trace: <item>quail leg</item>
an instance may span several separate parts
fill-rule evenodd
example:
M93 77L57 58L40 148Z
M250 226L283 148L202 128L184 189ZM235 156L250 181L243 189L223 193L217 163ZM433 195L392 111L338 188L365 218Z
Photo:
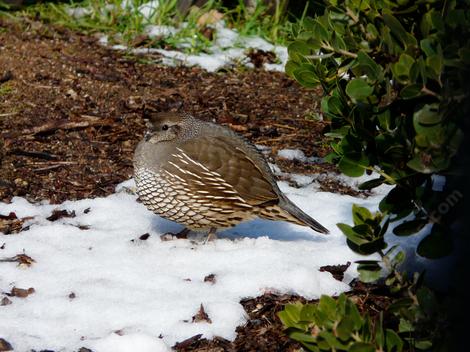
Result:
M191 229L185 228L179 232L175 234L173 233L166 233L161 236L161 239L165 241L171 240L173 237L174 236L178 239L187 239L187 235L189 234L190 230Z
M190 230L191 229L189 229L185 227L184 229L179 232L175 235L178 239L187 239L187 235L189 234Z
M217 239L216 230L216 228L210 228L210 229L206 238L204 242L205 245L208 241L212 241L216 239Z

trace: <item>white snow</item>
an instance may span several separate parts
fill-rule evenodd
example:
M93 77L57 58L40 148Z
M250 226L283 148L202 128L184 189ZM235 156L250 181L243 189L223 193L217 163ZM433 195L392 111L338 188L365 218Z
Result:
M139 12L148 20L150 20L155 14L160 4L160 0L153 0L139 6Z
M292 160L297 160L301 162L318 162L322 160L321 158L315 157L306 157L306 156L302 150L296 149L282 149L278 151L278 156L285 159Z
M88 8L80 7L70 7L66 9L67 14L75 18L80 18L91 14L92 12L92 10Z
M160 234L180 231L181 226L156 216L135 200L136 196L131 193L133 182L128 181L118 187L116 193L105 198L67 201L60 205L32 204L21 198L14 198L11 204L0 203L0 215L15 212L18 217L34 216L24 224L30 229L19 234L0 237L5 249L0 250L0 258L8 258L24 252L36 261L30 268L6 262L0 263L0 292L10 292L13 287L26 288L33 287L36 292L25 298L11 297L12 305L1 306L0 329L2 336L19 351L50 349L57 351L72 351L84 346L97 352L118 351L132 351L127 346L140 344L138 351L163 351L176 343L199 333L208 339L218 336L234 340L236 327L246 322L246 314L239 302L242 298L258 296L266 292L295 293L308 298L316 298L323 294L336 295L349 289L348 283L356 276L354 263L346 272L343 282L336 281L329 272L319 272L320 266L340 264L365 258L352 252L345 243L345 238L334 224L340 222L351 223L351 203L357 203L374 210L387 190L383 189L365 199L317 191L313 184L299 189L289 187L284 181L278 184L288 197L332 232L327 236L315 233L309 228L282 222L254 220L220 233L217 241L202 244L203 234L194 234L187 240L160 241ZM76 217L60 219L54 222L46 220L53 209L75 210ZM191 322L201 303L212 322ZM203 282L208 274L215 274L215 283ZM144 233L151 234L147 240L138 239ZM86 224L88 230L78 229ZM73 291L75 298L68 297Z
M214 72L224 67L229 67L240 64L252 68L253 64L249 61L246 54L251 49L257 49L267 51L271 51L275 53L279 62L271 64L265 62L264 67L266 70L279 71L283 71L288 58L287 48L280 46L274 46L263 39L258 37L242 37L234 30L225 28L223 22L220 22L215 25L215 31L216 38L212 46L208 47L208 53L187 54L181 51L152 48L136 48L131 51L138 54L153 53L159 53L164 57L159 61L166 65L171 65L198 66L210 72ZM167 37L175 34L179 29L169 26L161 26L149 25L146 31L151 36ZM121 45L112 47L118 50L124 50L129 49ZM191 43L182 43L178 46L182 48L189 47Z
M177 65L190 66L198 66L210 72L214 72L222 68L242 65L250 68L254 67L247 57L248 51L255 49L275 53L277 59L275 63L263 63L264 70L284 72L285 65L288 59L287 47L272 44L257 36L243 36L233 29L227 28L224 20L221 20L208 26L213 26L215 38L212 45L204 53L192 54L181 51L152 48L140 48L130 49L124 45L113 45L112 48L116 50L129 50L137 54L160 53L162 57L158 62L165 65L173 66ZM151 37L167 38L173 36L189 24L185 22L178 28L173 26L153 24L153 17L158 11L159 1L153 0L140 5L137 10L144 18L145 32ZM69 7L66 11L73 17L78 18L92 14L92 9L84 7ZM178 49L184 49L191 48L193 38L188 38L186 43L182 37L180 42L176 45ZM123 1L121 5L122 10L135 11L134 4L129 1ZM109 40L108 36L102 36L98 42L103 45L108 45ZM112 10L114 5L107 5L106 10Z
M214 25L216 37L213 42L213 45L207 48L207 53L202 52L195 54L186 53L182 51L156 48L135 48L130 50L126 45L113 45L112 48L116 50L129 50L136 54L146 54L157 53L163 56L161 59L156 59L159 63L170 66L181 65L190 67L193 66L198 66L210 72L214 72L222 68L242 65L250 68L254 67L247 57L248 50L256 49L275 53L277 58L277 63L264 63L263 68L270 71L278 71L283 72L286 63L288 59L287 47L273 45L261 38L254 36L248 37L240 36L236 30L225 28L224 22L220 21ZM150 24L146 26L145 32L151 37L169 37L175 35L179 30L179 28L163 25L152 25ZM189 48L192 44L189 42L181 42L177 45L179 49ZM108 45L109 40L107 36L100 37L99 43L103 45ZM180 27L184 27L188 23L183 23Z
M91 345L94 352L167 352L172 351L166 344L159 339L148 335L135 333L136 334L122 335L113 333L108 336L97 341Z
M173 35L177 33L177 29L176 28L172 26L160 25L147 25L146 30L147 34L151 37L167 37Z

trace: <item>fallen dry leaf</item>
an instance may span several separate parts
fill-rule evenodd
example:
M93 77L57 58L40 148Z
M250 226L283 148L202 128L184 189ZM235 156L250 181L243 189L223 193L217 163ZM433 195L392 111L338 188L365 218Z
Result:
M205 26L209 24L213 24L216 23L221 20L224 16L223 14L218 11L214 9L205 13L199 17L197 21L197 25L200 27Z
M142 235L138 238L141 240L147 240L150 236L150 234L148 233L146 233Z
M8 295L11 296L23 298L25 298L30 295L34 293L35 293L35 289L31 287L27 289L17 288L18 287L13 287Z
M215 284L216 280L216 275L214 274L210 274L204 277L204 282L209 282L213 284Z
M342 265L328 265L320 267L319 271L323 272L325 271L330 272L335 279L339 281L342 281L344 277L344 273L348 268L350 266L351 262L348 261L346 264Z
M192 317L192 321L193 323L198 322L205 321L210 324L212 323L212 322L208 315L205 311L203 306L201 303L198 313L194 316Z
M11 212L7 215L1 215L0 213L0 232L3 232L5 235L18 233L22 231L23 229L22 227L25 220L30 219L30 217L21 219L17 218L16 214L13 212Z
M63 210L55 209L51 212L53 213L48 217L46 219L50 221L55 221L62 218L66 217L67 218L72 218L76 216L75 211L72 211L70 212L64 209Z
M3 297L1 301L0 302L0 306L4 306L12 304L12 301L7 297Z
M21 266L25 266L30 267L35 261L34 259L25 254L18 254L17 256L1 259L0 258L0 262L18 262L18 265Z

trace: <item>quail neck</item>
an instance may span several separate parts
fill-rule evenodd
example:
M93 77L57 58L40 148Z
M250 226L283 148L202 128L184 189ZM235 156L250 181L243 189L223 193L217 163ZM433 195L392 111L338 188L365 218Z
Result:
M149 209L165 218L178 222L193 230L212 230L232 227L243 221L259 217L274 220L282 220L308 226L319 232L328 233L325 228L298 208L284 196L277 186L275 178L264 158L252 144L226 127L197 119L187 114L159 113L150 116L150 128L136 149L134 160L134 169L137 191L141 200Z

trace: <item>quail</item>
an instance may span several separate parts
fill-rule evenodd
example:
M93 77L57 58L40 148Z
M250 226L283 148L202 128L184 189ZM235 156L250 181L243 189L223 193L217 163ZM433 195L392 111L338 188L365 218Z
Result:
M232 227L244 221L258 217L271 220L280 220L310 227L319 233L328 234L327 229L296 206L278 188L276 180L262 154L244 138L226 127L212 123L203 121L184 113L159 113L151 112L149 116L149 129L136 148L134 156L134 173L137 192L143 204L150 210L164 218L183 224L185 228L182 233L187 234L190 230L199 231L208 231L208 239L215 237L216 230Z

